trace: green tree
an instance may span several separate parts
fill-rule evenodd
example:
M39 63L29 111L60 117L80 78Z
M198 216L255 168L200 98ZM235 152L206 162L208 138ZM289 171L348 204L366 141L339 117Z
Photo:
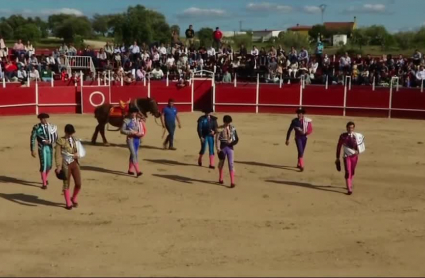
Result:
M213 29L209 28L201 28L197 33L197 35L200 41L200 45L203 46L208 47L212 45L213 41Z
M41 33L41 37L43 38L47 38L49 34L49 27L47 22L43 20L39 17L35 17L34 20L34 22L38 27Z
M19 39L20 39L25 43L28 41L35 42L39 41L41 37L41 32L36 24L31 23L27 23L18 27L14 32L14 38L18 40Z
M401 32L394 34L394 38L399 48L403 49L407 49L414 48L414 41L415 33L413 32Z
M311 50L310 47L309 37L305 35L303 35L297 32L287 32L281 35L280 33L277 42L286 48L294 47L297 49L301 49L299 48L304 47L307 49Z
M425 27L422 27L422 28L417 31L419 32L416 32L413 38L413 43L417 46L425 46Z
M13 30L16 30L18 27L23 25L27 23L27 20L23 17L20 15L12 15L6 20L7 22Z
M312 42L317 42L317 40L320 34L320 39L323 40L323 39L328 37L329 33L329 32L324 25L314 25L309 31L308 33L311 38L314 41Z
M92 34L91 23L87 17L78 17L73 15L71 16L67 16L55 18L53 22L57 22L53 30L53 34L58 37L63 38L64 42L68 43L75 42L76 36L80 36L84 38L89 38ZM51 22L49 16L49 25ZM61 21L56 19L63 19Z
M104 36L109 29L108 26L109 16L107 15L102 15L96 14L93 16L92 23L92 27L94 31L103 35Z
M5 39L12 39L14 35L13 28L6 22L8 21L4 21L0 23L0 36L4 38Z
M356 45L361 49L369 43L369 38L366 34L365 30L363 29L357 29L353 31L352 37L351 39L353 44Z

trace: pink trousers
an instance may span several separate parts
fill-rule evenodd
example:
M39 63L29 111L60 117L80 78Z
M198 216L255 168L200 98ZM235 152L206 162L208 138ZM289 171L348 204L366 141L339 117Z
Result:
M347 190L350 192L352 192L353 188L352 187L352 181L355 174L355 169L357 165L358 159L358 155L352 155L354 156L345 157L344 160L345 174L345 178L347 182Z

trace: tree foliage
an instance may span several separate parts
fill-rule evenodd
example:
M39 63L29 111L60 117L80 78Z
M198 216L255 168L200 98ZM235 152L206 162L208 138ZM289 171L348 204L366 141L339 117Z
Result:
M104 36L106 36L107 31L108 33L109 28L108 24L110 19L108 15L103 15L95 14L93 17L92 22L92 26L94 31L103 35Z
M309 37L305 35L301 34L297 32L286 32L285 34L281 33L278 38L277 43L281 45L285 48L295 47L297 49L301 49L299 48L304 47L309 50L310 46Z
M197 35L200 41L200 45L206 47L208 47L212 45L213 41L213 29L209 28L201 28L197 33Z
M58 15L54 15L50 16L48 21L54 35L63 39L65 43L75 42L77 36L80 36L86 38L90 37L92 34L92 28L91 23L87 17L81 16L69 15L62 14Z
M37 42L41 38L42 34L40 30L36 24L32 23L27 23L25 24L20 26L14 31L14 35L15 39L21 39L23 43L26 43L27 41L31 41L32 43Z

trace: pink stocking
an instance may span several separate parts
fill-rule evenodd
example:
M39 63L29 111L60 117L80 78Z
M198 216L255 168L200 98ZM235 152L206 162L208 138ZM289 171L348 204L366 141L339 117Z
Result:
M210 157L210 166L214 166L214 155L210 155L209 159Z
M129 172L133 172L134 168L134 165L132 161L130 161L129 164L129 171L128 169Z
M70 194L69 189L65 189L64 191L64 195L66 204L67 207L71 207L72 205L72 203L70 199Z
M46 186L47 184L47 176L46 172L41 172L41 177L43 186Z
M231 184L234 185L235 184L234 177L234 171L230 171Z
M81 189L81 187L74 187L74 190L72 198L72 202L74 203L78 203L77 200L78 195Z
M137 173L140 173L139 164L140 163L135 163L133 164L135 169Z
M223 168L219 168L219 181L223 181Z

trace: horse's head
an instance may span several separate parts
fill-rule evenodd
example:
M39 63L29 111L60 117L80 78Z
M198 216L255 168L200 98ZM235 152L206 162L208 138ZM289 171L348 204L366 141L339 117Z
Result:
M159 110L157 101L153 99L149 98L146 98L142 99L137 99L136 101L137 105L142 113L146 115L147 113L151 113L155 118L159 118L161 115L160 111Z

